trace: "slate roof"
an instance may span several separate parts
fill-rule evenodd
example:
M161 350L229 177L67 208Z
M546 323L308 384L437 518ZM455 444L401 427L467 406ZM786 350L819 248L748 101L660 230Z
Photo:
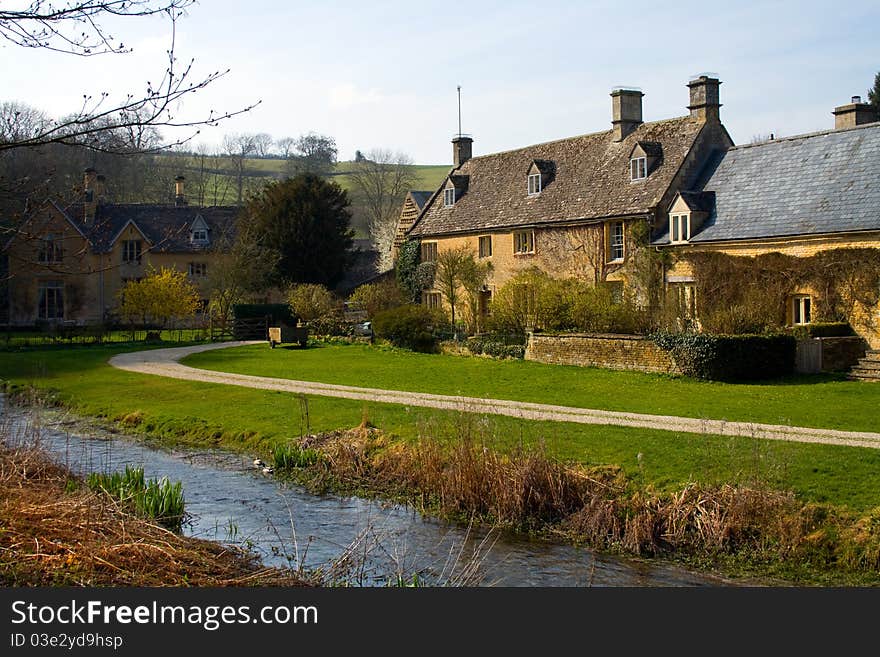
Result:
M416 204L419 210L422 210L430 199L434 192L430 191L420 191L411 190L409 193Z
M821 132L733 148L726 153L703 187L703 191L715 194L714 208L699 232L690 238L691 243L769 238L880 230L880 122L847 129ZM654 243L668 243L668 234L664 233Z
M452 172L452 176L467 176L467 189L451 208L443 208L443 194L434 195L409 233L416 237L509 228L528 225L551 225L555 223L648 213L661 201L698 135L704 123L690 116L642 124L622 142L614 142L611 130L544 143L504 152L471 158ZM630 182L630 155L637 142L654 142L662 147L663 160L645 180ZM527 196L527 171L534 161L552 162L554 174L537 196Z
M161 253L193 253L210 249L222 239L234 237L235 221L240 208L233 206L213 206L209 207L148 204L99 204L93 221L85 221L83 203L75 203L63 211L88 239L96 252L102 253L110 250L112 242L129 222L133 222L151 244L151 251ZM198 216L202 217L208 227L209 243L205 245L190 243L191 226Z

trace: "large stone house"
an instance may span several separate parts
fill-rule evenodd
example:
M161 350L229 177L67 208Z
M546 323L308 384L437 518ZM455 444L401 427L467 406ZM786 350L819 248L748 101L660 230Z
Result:
M433 261L439 252L464 245L477 257L492 264L491 274L483 293L482 311L487 313L493 292L521 271L535 266L556 277L573 276L623 287L626 283L635 224L645 221L650 227L666 221L668 208L679 190L694 188L706 163L728 149L733 142L719 119L719 79L703 75L689 81L689 115L647 123L642 122L642 91L624 88L612 90L612 129L488 155L472 157L472 137L460 134L453 139L453 167L443 184L427 200L410 227L400 225L407 238L420 240L422 261ZM445 303L437 290L426 289L422 300L428 306L438 306ZM414 207L419 199L407 199Z
M673 251L674 264L665 274L667 287L680 297L689 312L700 315L699 283L687 256L700 251L752 257L774 253L805 259L836 249L880 249L880 124L872 108L854 96L851 103L835 108L835 129L730 148L717 162L711 162L697 186L682 186L669 207L667 219L659 224L653 245ZM813 321L826 295L816 285L793 280L780 312L788 325L807 324ZM880 307L854 305L849 322L875 349L880 347ZM819 272L813 280L832 280L834 272ZM834 267L834 260L828 258L826 266Z
M168 205L106 203L104 195L104 178L89 168L85 173L81 200L65 207L49 200L29 216L3 247L1 254L6 275L5 297L0 304L0 325L31 326L42 323L93 324L115 320L119 301L119 291L127 281L142 278L149 267L166 267L185 272L200 291L203 301L208 299L207 279L217 255L232 236L238 207L199 207L187 205L183 177L176 178L176 202Z

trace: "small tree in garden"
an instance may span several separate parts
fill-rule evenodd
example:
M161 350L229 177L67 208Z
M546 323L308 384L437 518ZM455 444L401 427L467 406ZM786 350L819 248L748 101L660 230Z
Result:
M185 273L172 268L163 268L157 270L149 268L146 277L138 281L129 281L120 291L121 302L120 307L122 315L128 323L145 327L151 324L167 329L177 321L194 318L199 306L199 291L189 280Z
M326 287L316 284L300 284L290 288L287 298L293 314L304 322L309 322L334 316L338 314L339 308L339 303L335 296Z
M365 312L370 319L379 312L400 306L405 302L399 287L395 280L385 280L380 282L362 285L357 288L349 298L349 303L354 307Z
M462 302L468 302L472 320L478 315L479 291L485 283L489 272L489 265L477 262L469 248L463 245L456 248L442 251L437 255L434 283L450 306L451 312L451 322L454 331L456 324L456 313Z

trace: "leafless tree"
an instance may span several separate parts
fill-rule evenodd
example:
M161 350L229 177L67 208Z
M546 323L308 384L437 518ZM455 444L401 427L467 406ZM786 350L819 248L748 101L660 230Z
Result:
M255 155L262 158L270 155L274 144L274 141L269 133L258 133L253 136Z
M242 205L244 198L244 183L247 158L257 153L257 144L256 135L244 133L232 133L224 136L223 143L223 148L226 155L226 160L231 168L231 172L236 186L236 205Z
M296 139L291 137L285 137L275 141L275 146L279 153L285 160L290 158L295 151Z
M323 176L328 175L336 165L338 151L334 138L310 132L295 139L287 153L287 174L291 177L299 173L312 173Z
M385 271L393 266L392 246L396 234L399 215L405 195L412 187L416 181L412 158L402 153L393 153L388 150L376 149L367 153L365 158L355 163L349 177L356 194L356 201L364 207L369 221L369 229L372 241L379 253L379 271Z
M15 131L16 137L0 139L0 152L47 144L77 145L96 150L112 149L112 142L97 137L109 131L128 130L132 132L163 127L192 129L188 136L163 144L143 144L145 151L187 142L197 133L200 127L217 125L219 121L248 111L259 103L227 112L209 111L206 115L186 117L177 115L177 107L188 95L199 91L226 74L228 70L213 72L201 78L194 77L194 59L182 65L175 56L176 22L195 0L73 0L60 5L43 0L35 0L21 9L0 9L0 36L20 47L46 49L78 56L127 53L131 50L104 27L107 18L133 18L157 15L164 15L171 23L170 46L167 51L167 65L157 84L147 82L144 90L113 100L108 92L85 94L79 107L66 117L38 123L36 129Z

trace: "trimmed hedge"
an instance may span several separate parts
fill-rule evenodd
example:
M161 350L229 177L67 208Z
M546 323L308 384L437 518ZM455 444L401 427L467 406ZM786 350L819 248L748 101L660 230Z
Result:
M829 337L847 337L856 335L850 324L846 322L830 322L818 323L818 322L792 328L791 333L798 339Z
M477 337L472 337L467 340L466 345L467 349L474 355L486 355L497 358L504 358L523 359L525 352L525 346L517 344L506 344L502 342L493 340L489 340Z
M703 379L725 381L761 380L775 378L792 374L795 366L796 340L792 335L725 335L660 333L650 336L657 345L670 353L683 374Z
M237 304L233 306L233 314L236 319L262 319L268 316L273 324L281 322L291 326L295 326L297 322L297 318L293 314L288 304Z
M375 336L388 341L395 346L428 353L436 351L438 339L433 330L437 314L423 306L409 304L377 313L372 322L372 328Z

